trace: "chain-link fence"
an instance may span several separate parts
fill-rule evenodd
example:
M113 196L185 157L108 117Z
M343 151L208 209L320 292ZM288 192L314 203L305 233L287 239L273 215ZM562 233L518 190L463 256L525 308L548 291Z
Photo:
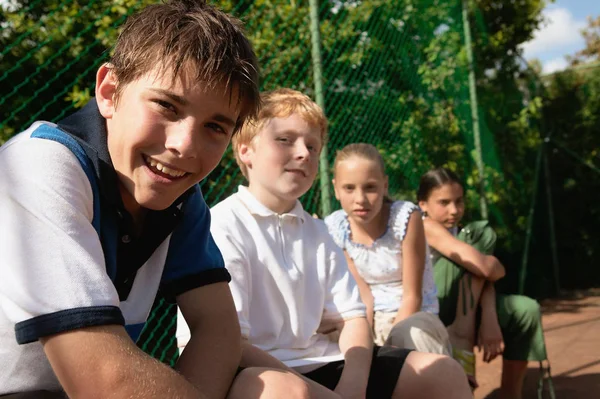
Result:
M449 166L465 177L470 218L479 217L480 193L484 190L491 217L511 254L522 254L523 238L512 233L526 231L528 206L531 202L537 148L541 144L538 118L540 100L525 78L515 78L520 66L515 48L539 21L538 14L517 2L506 3L482 0L475 3L459 0L322 0L316 7L320 40L314 47L309 0L219 0L217 5L242 19L261 62L262 88L292 87L315 97L315 82L323 85L323 106L330 122L330 136L325 160L332 163L336 150L351 142L370 142L378 147L386 161L391 197L413 200L419 176L433 166ZM92 96L96 69L107 57L123 19L151 1L145 0L6 0L0 22L0 143L37 120L57 121L85 104ZM146 352L171 364L178 358L175 347L175 308L158 297L139 344ZM209 206L229 196L244 180L229 150L214 172L201 185ZM316 183L301 200L308 211L321 215L340 206L328 196L330 173L326 168L327 184ZM317 51L322 61L321 73L315 73L314 62ZM510 164L504 163L500 153L513 158ZM516 15L504 15L514 8Z

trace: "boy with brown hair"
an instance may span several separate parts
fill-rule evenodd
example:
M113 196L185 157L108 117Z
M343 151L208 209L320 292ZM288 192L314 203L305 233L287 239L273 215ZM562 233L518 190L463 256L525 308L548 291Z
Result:
M388 347L373 347L371 334L356 284L349 272L343 252L332 240L324 223L305 212L298 200L311 186L317 174L319 156L327 135L327 121L320 107L304 94L290 89L281 89L262 94L263 105L256 119L244 126L232 142L235 156L249 184L211 209L213 220L211 231L224 256L225 264L232 276L231 287L243 336L242 366L273 367L297 372L309 381L311 393L314 397L373 398L469 398L470 394L465 376L458 364L448 357ZM178 332L179 346L189 350L187 326L180 317ZM331 339L328 333L339 331L339 341Z
M149 6L127 20L119 37L111 60L97 71L95 98L79 111L57 124L39 121L0 147L0 253L4 256L0 295L0 397L59 397L166 398L281 397L271 382L289 382L302 393L304 382L294 375L261 369L243 370L233 382L241 357L240 331L229 286L230 276L209 231L210 214L197 184L218 164L232 136L259 107L257 60L238 20L201 1L177 0ZM142 352L134 343L144 325L159 287L167 297L177 302L193 332L187 351L177 362L178 373Z

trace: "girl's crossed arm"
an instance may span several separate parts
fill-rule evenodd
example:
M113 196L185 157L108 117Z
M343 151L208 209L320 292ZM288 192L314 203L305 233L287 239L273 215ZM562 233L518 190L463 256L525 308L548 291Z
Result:
M466 269L471 273L477 276L493 282L502 278L505 274L505 270L503 266L495 256L483 254L470 245L461 241L450 233L446 228L436 221L426 218L424 222L426 239L428 244L444 256Z

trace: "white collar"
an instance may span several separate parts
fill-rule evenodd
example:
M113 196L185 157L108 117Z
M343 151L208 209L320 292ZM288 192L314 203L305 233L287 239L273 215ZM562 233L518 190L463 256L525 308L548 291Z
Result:
M253 215L265 217L272 216L292 217L297 218L303 222L305 221L305 216L306 214L299 200L296 200L295 206L288 212L280 214L268 208L264 205L251 193L247 187L240 185L238 188L238 197L243 204L249 211Z

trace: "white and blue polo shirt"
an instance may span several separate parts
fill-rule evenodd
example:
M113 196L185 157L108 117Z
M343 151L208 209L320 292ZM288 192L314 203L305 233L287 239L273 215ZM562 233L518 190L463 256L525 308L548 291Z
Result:
M210 233L210 212L197 185L191 188L170 207L162 211L148 211L142 233L136 237L133 233L132 219L122 204L117 176L108 153L105 122L93 100L81 110L59 123L38 122L0 147L0 255L1 259L0 302L0 394L38 390L59 390L60 386L43 351L38 338L83 327L117 324L124 325L133 340L138 339L159 288L168 299L202 285L231 280L221 255Z

